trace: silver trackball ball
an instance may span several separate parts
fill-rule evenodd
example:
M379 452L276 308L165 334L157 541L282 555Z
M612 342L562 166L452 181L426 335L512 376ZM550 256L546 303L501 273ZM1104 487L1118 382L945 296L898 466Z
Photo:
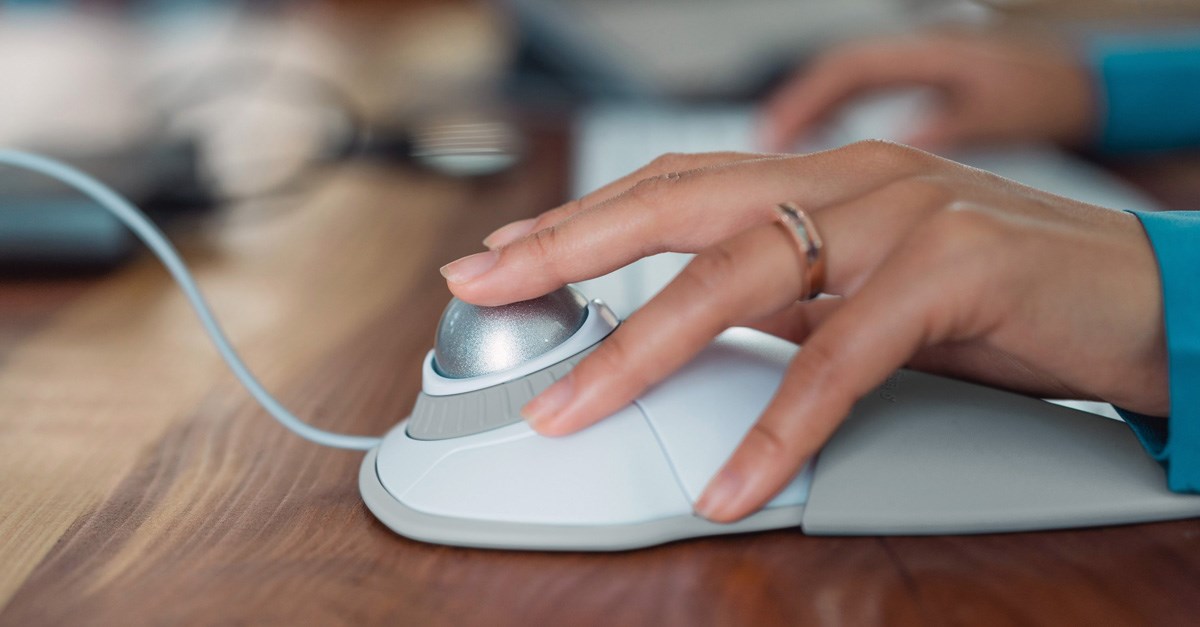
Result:
M496 307L486 307L469 304L456 298L452 299L444 311L436 333L434 352L434 366L437 372L447 378L463 379L504 371L544 354L561 344L579 330L587 315L588 300L573 288L564 287L539 298Z

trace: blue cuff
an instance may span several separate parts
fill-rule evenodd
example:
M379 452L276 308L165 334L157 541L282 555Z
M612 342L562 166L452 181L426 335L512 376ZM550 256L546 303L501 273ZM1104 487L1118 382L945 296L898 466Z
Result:
M1162 285L1164 320L1168 353L1168 378L1170 397L1170 416L1167 420L1122 412L1143 445L1166 469L1169 489L1179 492L1200 492L1200 212L1166 212L1152 213L1131 211L1140 221L1151 243L1158 265Z
M1100 118L1099 143L1101 149L1111 152L1155 151L1200 145L1200 35L1192 33L1185 37L1177 37L1166 40L1108 39L1094 42L1091 47L1091 57L1098 89Z

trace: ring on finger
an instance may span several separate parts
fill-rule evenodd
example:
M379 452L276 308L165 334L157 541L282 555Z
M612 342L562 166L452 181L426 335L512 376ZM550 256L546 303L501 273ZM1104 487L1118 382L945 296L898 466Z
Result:
M825 260L823 240L810 216L793 202L783 202L774 207L778 221L789 235L796 246L797 252L803 262L803 282L799 299L803 301L811 300L823 291L825 280Z

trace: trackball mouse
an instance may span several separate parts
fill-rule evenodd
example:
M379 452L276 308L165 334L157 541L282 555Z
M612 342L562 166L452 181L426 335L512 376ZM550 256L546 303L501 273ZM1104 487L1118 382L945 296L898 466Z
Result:
M1122 423L1017 394L918 372L900 370L859 402L835 435L763 509L733 524L715 524L692 513L695 502L765 408L799 346L744 327L727 330L680 370L601 422L567 437L539 436L519 417L520 408L570 369L620 324L608 307L567 286L539 299L493 308L477 307L455 299L447 306L424 364L422 388L412 411L363 459L358 483L366 505L379 520L401 535L426 542L473 547L549 550L625 550L694 537L786 528L819 535L987 533L1127 523L1200 515L1200 498L1167 492L1161 470Z
M679 372L596 425L572 435L555 438L539 436L518 415L522 406L564 374L619 325L616 316L600 301L587 301L577 290L567 286L541 298L502 307L477 307L455 299L447 306L437 331L435 345L424 360L422 390L409 417L391 430L363 464L362 491L368 506L382 521L404 536L437 543L514 548L604 549L632 548L688 537L799 525L810 475L802 473L761 512L732 526L713 523L693 514L693 505L706 485L764 409L796 347L785 341L749 329L735 329L722 335Z

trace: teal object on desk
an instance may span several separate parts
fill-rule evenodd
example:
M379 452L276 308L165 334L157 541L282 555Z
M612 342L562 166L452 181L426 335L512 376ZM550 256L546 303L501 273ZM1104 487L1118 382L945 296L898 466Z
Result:
M0 168L0 272L8 276L47 270L102 270L116 265L128 257L135 248L135 241L120 221L91 200L45 178L9 168Z
M127 259L136 249L136 241L120 220L91 199L64 185L44 176L10 167L0 167L0 273L8 276L30 272L69 270L91 271L108 269ZM135 145L119 151L76 155L71 158L80 167L95 174L127 196L155 210L159 217L168 218L173 214L201 211L214 203L200 178L196 147L191 141Z
M52 266L58 267L105 266L116 264L130 254L134 243L126 228L99 207L85 199L50 198L40 199L21 199L5 198L0 190L0 266L11 269Z
M1101 129L1098 140L1100 147L1109 152L1134 152L1157 151L1200 145L1200 32L1188 35L1150 40L1143 38L1107 38L1094 43L1092 51L1093 70L1098 81Z

